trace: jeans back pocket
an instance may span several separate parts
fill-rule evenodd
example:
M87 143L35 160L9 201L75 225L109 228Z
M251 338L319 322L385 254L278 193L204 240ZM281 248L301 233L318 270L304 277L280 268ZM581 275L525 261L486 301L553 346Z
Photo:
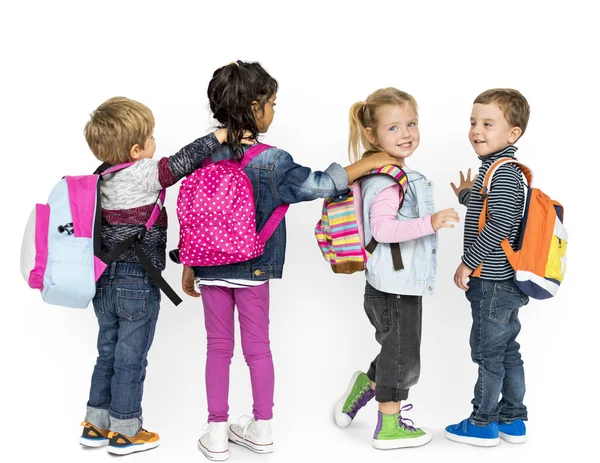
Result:
M146 316L148 308L149 289L140 290L120 288L116 288L116 309L118 317L131 321L139 320Z

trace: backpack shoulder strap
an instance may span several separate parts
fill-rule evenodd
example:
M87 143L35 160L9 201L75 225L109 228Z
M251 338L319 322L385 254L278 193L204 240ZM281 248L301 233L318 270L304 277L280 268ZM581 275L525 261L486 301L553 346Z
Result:
M116 172L132 166L135 162L130 162L111 166L110 164L106 163L101 164L93 173L102 176L107 174Z
M401 201L399 207L402 207L405 195L408 188L408 178L404 170L394 165L389 165L376 169L372 170L368 172L364 175L359 178L361 179L371 177L377 175L386 175L394 179L396 183L400 186L402 194Z
M381 174L391 176L400 187L402 194L399 206L400 209L402 207L408 186L408 178L404 170L394 165L389 165L377 169L371 170L363 176L361 178L369 177ZM404 268L399 243L390 243L390 248L392 256L393 265L395 270L400 270ZM371 254L373 253L378 243L373 237L370 242L364 248Z
M485 226L488 215L488 194L490 190L493 175L502 165L509 164L514 164L518 166L525 177L528 187L532 187L533 177L532 170L524 164L512 158L500 158L491 165L486 173L479 193L483 196L484 200L483 207L479 217L478 227L479 234ZM515 253L510 246L507 238L504 238L501 245L510 261L510 256ZM473 276L479 277L481 273L482 265L481 263L473 272ZM509 248L512 254L507 253Z
M100 255L101 217L100 190L100 182L98 182L97 201L96 212L94 249L95 255L99 258L107 265L118 257L130 247L133 246L137 257L144 268L150 277L155 283L176 306L180 304L182 300L162 276L160 271L155 267L143 251L140 242L144 238L145 234L156 222L163 208L166 195L166 190L162 189L159 193L151 214L140 233L131 236L121 242L107 253L101 256ZM135 164L131 162L112 166L106 163L98 167L94 173L100 176L100 180L104 175L122 170Z
M501 158L493 163L488 170L484 178L480 192L480 194L485 195L489 192L493 176L499 167L505 164L514 164L518 166L521 170L524 175L528 185L531 188L533 180L533 175L532 171L529 167L522 163L512 158Z
M289 204L280 204L274 211L260 231L259 230L258 235L261 240L265 244L272 235L284 217L289 207ZM243 169L254 159L263 152L268 149L276 147L261 143L257 143L246 150L243 157L240 162L240 167Z
M240 165L242 169L246 167L251 161L264 151L270 148L274 148L275 147L265 144L261 143L257 143L246 150L240 162Z

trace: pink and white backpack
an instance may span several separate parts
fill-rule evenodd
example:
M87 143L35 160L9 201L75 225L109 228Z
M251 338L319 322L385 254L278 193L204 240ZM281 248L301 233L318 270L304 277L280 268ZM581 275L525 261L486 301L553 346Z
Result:
M290 205L281 205L277 207L261 231L257 233L255 208L252 184L243 169L257 156L265 150L273 147L263 144L255 144L246 151L241 161L230 159L214 162L209 159L198 169L184 180L181 184L177 201L177 215L180 223L179 262L191 266L217 266L247 261L259 256L264 252L264 246L283 218Z
M86 308L96 293L96 282L109 264L132 245L144 269L176 306L181 300L146 256L139 243L156 221L163 207L166 191L162 189L142 232L124 240L106 254L101 254L101 227L102 215L100 185L104 175L128 168L133 162L110 167L105 163L91 175L63 177L52 190L46 204L36 204L27 223L21 247L21 272L29 287L39 290L44 301L50 304L76 308Z

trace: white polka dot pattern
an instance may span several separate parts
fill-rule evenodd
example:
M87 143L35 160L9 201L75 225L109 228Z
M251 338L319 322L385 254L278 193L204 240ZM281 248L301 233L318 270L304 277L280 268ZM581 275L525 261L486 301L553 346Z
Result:
M218 161L195 171L183 181L180 187L177 203L177 214L180 224L179 256L181 263L193 266L215 266L247 261L264 253L264 245L259 238L256 231L255 209L252 185L246 174L236 161Z

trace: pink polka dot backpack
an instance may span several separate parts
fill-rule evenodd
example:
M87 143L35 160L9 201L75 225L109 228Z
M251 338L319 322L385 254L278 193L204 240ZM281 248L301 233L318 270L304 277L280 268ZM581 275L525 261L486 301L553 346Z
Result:
M177 215L180 223L179 260L182 264L193 266L216 266L248 261L263 254L265 244L284 217L289 205L284 204L277 207L260 232L256 231L256 216L252 184L243 169L256 157L271 146L264 144L257 144L247 149L241 161L230 159L218 161L206 160L202 167L191 174L181 184L177 201Z

